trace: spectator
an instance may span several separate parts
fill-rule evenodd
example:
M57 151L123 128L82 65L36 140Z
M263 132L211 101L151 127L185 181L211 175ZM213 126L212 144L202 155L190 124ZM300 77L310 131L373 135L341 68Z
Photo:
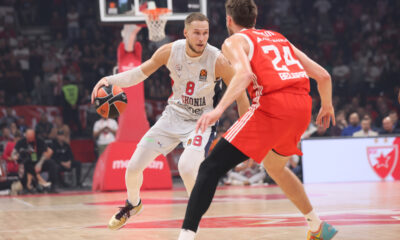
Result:
M294 155L290 156L288 161L287 166L293 173L301 179L302 171L301 164L299 164L300 162L300 157L297 155Z
M40 117L40 119L37 125L36 124L35 132L38 137L45 141L47 141L50 139L49 135L53 127L53 126L48 120L47 114L46 113L42 113Z
M354 137L365 137L374 136L378 136L378 133L372 130L371 127L371 118L368 116L364 116L364 117L361 122L361 130L358 131L353 134Z
M382 128L379 132L379 135L388 135L400 133L397 129L394 129L393 124L393 123L392 119L388 116L389 117L385 117L382 121Z
M30 82L30 78L29 74L30 68L29 60L30 54L29 46L28 46L24 43L28 42L21 39L18 40L18 45L16 49L14 49L13 54L16 60L18 60L23 74L23 77L25 81L25 86L29 89L33 88L32 87L29 83Z
M68 38L69 40L73 40L79 38L79 31L80 33L79 24L79 14L76 9L75 7L71 7L70 10L67 15L68 29Z
M26 129L29 127L26 125L25 118L24 116L20 116L17 120L17 127L18 129L22 134L25 133Z
M332 7L330 2L327 0L318 0L314 3L313 7L318 9L319 14L322 15L326 15L331 8Z
M263 167L260 165L254 162L254 160L250 159L240 164L230 171L229 171L227 175L228 177L226 181L224 183L228 185L249 185L262 184L267 175Z
M349 79L349 78L351 71L348 65L344 64L342 58L339 57L335 65L332 70L332 75L333 79L335 79L339 88L340 92L337 92L337 94L342 93L342 94L348 89Z
M110 118L106 119L107 118L102 118L95 122L93 130L93 136L96 140L96 142L98 150L98 156L100 156L107 146L109 144L115 141L115 136L116 132L118 129L118 124L116 120Z
M301 138L301 139L305 139L310 137L311 135L317 131L317 127L313 120L311 120L309 125L305 132L303 134Z
M39 175L43 172L48 172L51 184L50 192L57 192L55 188L57 181L57 166L56 162L51 159L53 152L42 139L36 136L33 129L26 129L25 137L20 140L16 143L15 147L12 153L12 157L18 159L18 162L24 165L25 172L23 180L25 186L29 192L34 192L33 182L36 178L38 188L45 188L49 187L50 183L47 182Z
M345 136L353 136L354 133L360 130L361 130L361 126L359 125L360 123L359 116L357 112L354 112L350 114L349 119L349 126L343 129L342 134L340 135Z
M63 130L58 130L57 133L56 140L55 138L52 145L52 149L54 153L52 158L58 163L59 167L59 174L57 175L61 176L60 172L61 173L67 171L71 171L75 168L76 178L76 183L78 187L81 186L80 178L81 176L81 163L78 161L74 160L74 157L70 146L68 142L67 141L65 134ZM67 184L62 180L64 179L60 179L60 183L65 186L67 186Z
M319 137L329 137L330 135L325 127L321 125L317 125L317 131L316 131L312 134L311 134L310 138Z
M22 73L23 72L21 68L20 63L12 56L6 65L6 72L4 73L5 77L5 78L8 82L6 85L6 92L11 98L19 92L24 92L26 89L24 79Z
M393 110L389 112L389 116L391 119L393 123L393 128L398 131L400 131L400 122L398 118L398 114L397 111L395 111Z
M345 112L342 110L341 110L337 112L336 117L336 124L335 126L331 126L330 131L331 136L341 136L342 131L348 126L345 115Z
M16 135L18 130L17 125L14 121L12 124L11 122L10 128L9 126L11 137L14 138L15 138L15 134Z
M74 124L75 129L77 129L77 130L80 135L82 131L82 127L79 118L78 102L79 100L79 87L76 83L72 82L69 78L65 78L64 80L65 84L62 88L63 114L63 118L66 124L70 125L71 123Z
M50 133L49 138L54 139L57 137L57 133L61 131L63 132L65 139L66 143L70 144L70 127L69 129L68 125L64 124L63 119L61 116L56 116L54 120L54 125Z
M52 16L50 27L52 33L56 35L58 34L62 34L64 33L65 25L64 19L60 16L59 12L55 11L53 11Z
M5 147L7 143L7 142L12 141L13 141L13 135L12 137L11 132L9 128L7 127L3 127L2 129L2 133L0 137L0 141L1 149L5 149Z
M12 152L15 146L16 142L17 142L22 138L22 134L18 131L14 136L14 139L10 141L8 141L4 149L4 151L2 157L6 162L7 164L7 171L9 175L12 175L17 176L18 174L19 167L17 161L18 159L12 157Z
M5 110L6 110L5 114L0 120L0 126L4 126L2 125L9 127L13 122L17 122L17 115L16 117L15 112L11 107L7 106Z

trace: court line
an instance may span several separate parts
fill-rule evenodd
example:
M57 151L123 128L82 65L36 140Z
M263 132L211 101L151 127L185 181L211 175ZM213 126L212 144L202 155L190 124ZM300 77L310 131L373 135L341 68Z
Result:
M21 199L17 198L12 198L13 200L24 205L32 208L33 207L35 206Z

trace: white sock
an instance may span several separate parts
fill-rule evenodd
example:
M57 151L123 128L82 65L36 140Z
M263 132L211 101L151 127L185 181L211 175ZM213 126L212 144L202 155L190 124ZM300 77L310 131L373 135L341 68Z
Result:
M190 230L182 229L181 230L178 240L194 240L195 238L196 233Z
M134 207L138 206L141 200L142 199L138 198L137 201L136 200L133 204L130 200L129 202L129 198L128 201L133 207Z
M309 226L309 229L313 232L314 232L318 231L322 222L317 214L316 214L313 209L312 211L305 215L304 216Z

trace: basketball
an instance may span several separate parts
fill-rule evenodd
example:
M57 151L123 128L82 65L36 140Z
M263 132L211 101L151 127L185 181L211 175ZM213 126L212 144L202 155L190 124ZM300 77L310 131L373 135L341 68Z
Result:
M127 97L123 90L119 87L114 85L110 85L108 86L104 86L99 89L97 93L97 97L95 99L95 104L96 110L98 114L105 118L115 118L122 114L125 109L127 105Z

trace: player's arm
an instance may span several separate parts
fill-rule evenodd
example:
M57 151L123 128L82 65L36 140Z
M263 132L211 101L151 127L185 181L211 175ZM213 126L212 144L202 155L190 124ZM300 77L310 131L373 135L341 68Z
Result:
M298 49L291 43L291 46L295 54L304 68L306 72L309 76L317 81L318 87L318 91L321 98L321 109L319 113L316 122L320 125L324 125L326 128L329 127L331 117L333 125L335 125L335 120L334 111L332 103L332 83L330 74L321 66L317 63L311 59L304 53Z
M249 46L247 41L243 37L239 35L234 35L227 39L226 39L222 47L222 51L227 60L230 62L235 72L223 97L217 107L219 111L223 112L233 101L243 94L245 90L252 80L256 77L252 71L248 57Z
M215 65L216 72L216 76L222 78L224 82L228 87L232 79L235 74L235 71L226 58L223 54L222 55L221 53L216 62L216 67ZM242 116L245 114L250 106L250 103L245 90L236 100L238 108L239 115Z
M203 114L197 123L196 128L196 132L200 129L202 133L210 125L216 122L229 105L242 94L250 83L252 81L256 79L255 75L252 71L248 57L249 47L250 47L248 43L242 36L238 35L234 35L227 39L226 39L222 47L222 51L224 55L231 64L235 70L235 74L230 83L224 95L219 103L215 109L207 114Z
M103 86L108 86L109 84L114 85L125 88L135 85L143 81L148 78L148 77L162 66L166 64L169 58L172 46L172 42L161 47L153 54L151 58L143 63L139 66L133 69L120 73L102 78L94 87L92 93L92 104L94 101L94 99L97 95L98 89Z

